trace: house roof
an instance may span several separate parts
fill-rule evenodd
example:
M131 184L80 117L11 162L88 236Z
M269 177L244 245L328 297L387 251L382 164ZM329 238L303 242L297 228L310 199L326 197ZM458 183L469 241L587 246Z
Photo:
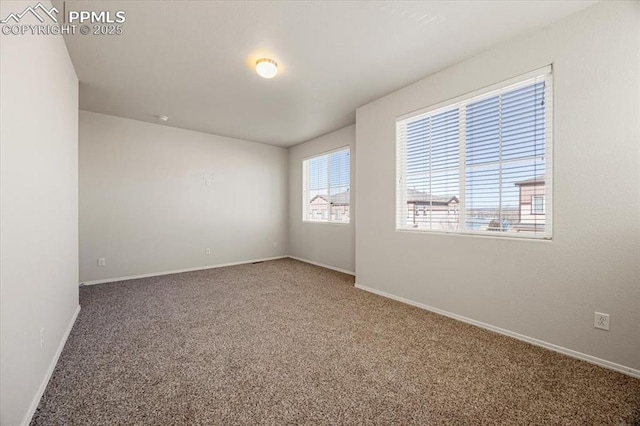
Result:
M515 184L513 185L520 186L533 185L540 184L544 184L545 182L545 176L543 175L539 175L535 177L530 179L529 179L513 183Z
M347 190L340 193L334 194L330 196L331 200L331 204L335 206L348 206L350 203L350 192L348 188ZM321 199L328 202L326 195L316 195L310 200L310 204L317 199Z
M348 188L347 190L337 194L331 195L331 201L332 205L339 205L337 206L344 205L349 205L350 203L350 192Z
M458 204L459 200L456 196L446 195L441 196L439 195L434 195L424 192L411 189L407 189L407 203L424 203L426 204L431 203L435 205L447 205L454 201ZM335 206L348 206L350 202L350 192L348 188L347 190L330 196L331 204ZM326 195L316 195L309 201L311 203L318 199L328 201Z
M443 205L447 205L454 201L457 203L459 201L456 196L446 195L437 195L408 188L407 191L407 203L429 203Z

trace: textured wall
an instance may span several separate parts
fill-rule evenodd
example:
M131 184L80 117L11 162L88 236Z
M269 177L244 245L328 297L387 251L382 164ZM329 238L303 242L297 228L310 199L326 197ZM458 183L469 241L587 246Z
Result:
M640 2L602 2L537 32L501 45L364 106L357 110L356 202L357 206L356 267L358 284L635 369L640 369L640 164L640 32ZM554 241L537 241L471 236L434 235L395 231L395 117L450 99L551 63L554 67ZM611 314L611 330L607 332L593 328L594 310Z
M80 206L80 281L88 281L208 266L287 255L287 151L281 148L154 124L81 111L79 133ZM98 257L106 258L106 267L97 267ZM204 254L206 247L211 249L211 255Z
M78 81L63 40L62 36L3 36L1 40L0 99L1 182L0 317L0 425L15 425L29 421L51 372L78 306L78 174L77 170L78 148ZM25 2L1 2L0 16L23 11Z
M355 254L354 250L355 228L355 180L354 167L356 154L355 149L355 124L296 146L289 149L289 229L290 255L321 264L351 272L355 272ZM351 166L351 216L349 224L329 223L303 223L302 218L302 165L305 158L346 146L350 146Z

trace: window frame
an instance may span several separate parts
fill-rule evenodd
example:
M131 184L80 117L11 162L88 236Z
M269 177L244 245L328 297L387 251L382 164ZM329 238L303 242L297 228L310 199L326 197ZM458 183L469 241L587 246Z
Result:
M396 136L395 143L396 165L396 180L395 231L425 234L440 234L466 236L481 236L499 238L513 238L534 241L553 241L553 138L554 124L553 63L545 66L438 103L396 117ZM402 143L400 136L401 132L401 127L407 120L418 120L420 116L431 116L456 108L464 110L465 106L495 96L500 92L509 91L532 84L531 80L543 77L546 85L544 94L546 119L545 124L545 214L545 232L541 234L524 232L510 232L498 233L494 231L462 229L458 230L440 230L413 228L406 226L401 226L401 217L406 218L408 213L406 194L406 183L403 178L407 163L406 142ZM458 167L460 178L459 223L465 223L466 202L464 193L465 179L465 172L464 159L466 154L462 134L464 126L465 115L461 114L459 118L460 133Z
M302 160L302 222L306 224L322 224L343 225L347 225L351 223L351 184L352 180L351 165L351 145L346 145L340 147L305 157ZM328 168L330 163L329 159L330 155L342 151L348 151L349 155L349 200L348 213L349 211L348 221L340 220L332 220L329 211L327 211L327 215L328 219L322 219L323 213L319 211L317 215L319 219L308 219L308 213L312 211L307 199L308 189L308 161L325 156L327 157L327 166ZM330 173L328 169L327 176L329 181L327 190L330 194L331 189L330 180Z

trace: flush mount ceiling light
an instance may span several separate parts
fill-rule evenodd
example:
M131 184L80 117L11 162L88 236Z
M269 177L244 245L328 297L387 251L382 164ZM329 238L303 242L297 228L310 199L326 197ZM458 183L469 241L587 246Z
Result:
M164 115L156 115L155 117L160 120L164 122L168 121L169 117Z
M256 61L256 71L261 77L269 79L274 77L278 71L278 67L277 63L273 60L268 58L261 58Z

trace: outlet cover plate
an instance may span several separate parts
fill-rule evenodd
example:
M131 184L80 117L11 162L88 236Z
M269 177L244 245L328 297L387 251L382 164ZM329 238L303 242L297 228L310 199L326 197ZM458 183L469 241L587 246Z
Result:
M609 314L597 312L594 312L594 327L600 329L607 330L607 332L610 328L610 321Z

